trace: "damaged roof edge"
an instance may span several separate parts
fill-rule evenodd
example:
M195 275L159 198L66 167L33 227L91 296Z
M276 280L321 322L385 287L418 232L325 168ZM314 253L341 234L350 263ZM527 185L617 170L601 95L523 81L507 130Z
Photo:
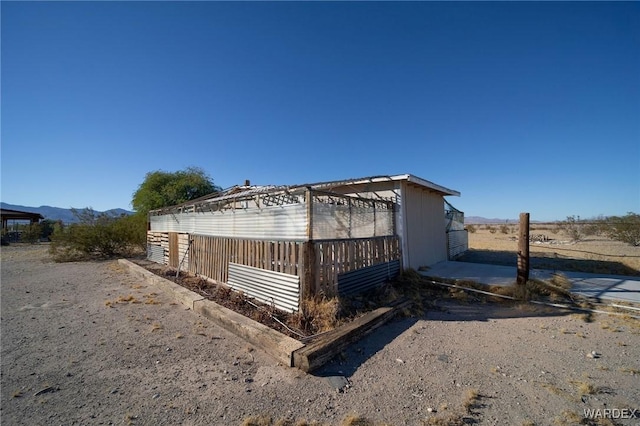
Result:
M324 182L286 186L282 185L276 186L272 185L260 186L233 186L220 192L210 194L178 205L155 209L149 212L155 214L172 211L177 208L202 204L206 204L207 202L222 201L226 199L276 191L295 191L304 188L310 188L319 189L361 184L394 181L405 181L434 191L446 196L460 196L460 192L445 187L413 175L409 174L401 174L399 175L384 175Z
M330 181L311 184L309 186L316 188L325 187L333 187L347 185L352 185L390 181L406 181L435 191L444 195L461 196L460 192L441 186L422 178L409 174L402 174L398 175L384 175L334 181Z

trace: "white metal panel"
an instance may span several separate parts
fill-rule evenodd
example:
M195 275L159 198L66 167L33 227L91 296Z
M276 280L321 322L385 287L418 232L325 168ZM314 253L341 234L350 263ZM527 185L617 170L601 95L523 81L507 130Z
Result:
M300 279L299 276L266 270L245 265L238 264L230 262L228 270L229 274L227 283L231 288L242 291L247 295L270 305L272 304L278 308L290 312L299 310Z
M440 194L415 186L407 185L403 198L405 204L407 248L408 252L408 262L404 266L416 269L422 266L428 266L443 260L447 260L447 245L444 218L444 200Z
M210 212L194 212L154 216L150 217L151 231L193 233L214 236L234 238L287 240L300 241L306 240L306 204L301 203L288 205L257 208L251 208Z

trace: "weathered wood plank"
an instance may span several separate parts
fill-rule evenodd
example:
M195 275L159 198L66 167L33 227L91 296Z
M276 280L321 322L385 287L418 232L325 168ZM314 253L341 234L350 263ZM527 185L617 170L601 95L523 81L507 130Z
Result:
M318 337L318 339L308 344L304 347L293 352L293 365L298 368L306 372L310 372L322 366L343 350L350 344L362 338L394 317L398 311L410 305L411 301L404 301L394 307L384 307L368 313L357 319L345 325Z

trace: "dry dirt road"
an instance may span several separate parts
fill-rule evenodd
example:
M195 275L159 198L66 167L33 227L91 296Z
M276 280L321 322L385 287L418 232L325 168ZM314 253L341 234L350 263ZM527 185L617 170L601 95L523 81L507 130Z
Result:
M286 420L341 424L350 414L367 417L371 424L411 425L432 424L542 425L563 424L611 424L602 419L589 423L584 419L585 409L602 410L596 413L620 417L640 408L640 326L639 321L598 316L593 323L559 311L439 300L442 310L427 311L422 317L399 319L352 346L337 360L312 376L278 364L266 355L150 287L126 274L115 262L51 263L43 246L10 246L1 250L1 402L0 419L3 425L98 425L102 424L187 425L238 425L254 415ZM337 393L332 375L345 376L351 386ZM640 425L640 410L634 419L615 419L616 424Z

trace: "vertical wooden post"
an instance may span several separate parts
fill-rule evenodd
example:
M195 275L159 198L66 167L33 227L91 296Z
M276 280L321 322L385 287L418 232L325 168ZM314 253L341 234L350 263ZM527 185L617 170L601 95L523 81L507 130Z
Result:
M529 213L521 213L519 217L519 244L517 258L517 285L525 285L529 278L529 221L530 217Z
M301 244L303 248L301 262L303 266L301 277L301 295L300 293L301 300L313 298L315 295L316 265L315 259L316 259L314 243L312 242L305 242Z

